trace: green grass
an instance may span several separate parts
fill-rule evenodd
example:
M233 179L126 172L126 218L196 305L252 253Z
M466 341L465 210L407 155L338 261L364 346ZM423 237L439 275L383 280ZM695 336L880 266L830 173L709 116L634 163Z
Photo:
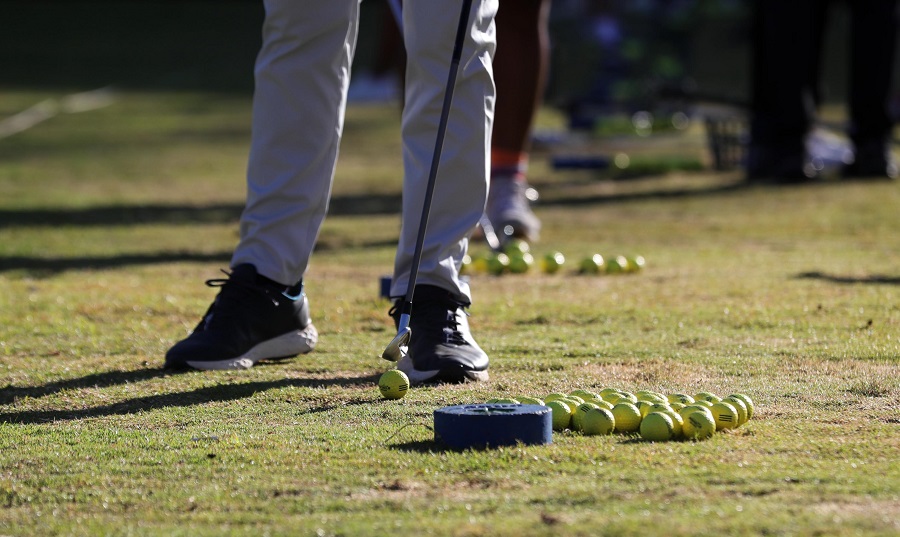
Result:
M374 382L388 364L377 357L394 335L386 301L378 298L378 277L390 272L398 229L400 168L397 108L351 107L335 187L335 201L306 281L321 344L312 355L243 372L171 374L160 369L165 350L191 328L216 292L201 284L228 264L243 198L250 115L245 95L121 93L112 107L58 116L0 142L0 535L387 535L896 535L900 530L900 416L900 193L897 183L838 183L792 188L742 187L737 173L679 170L620 179L597 172L551 172L544 152L533 157L532 179L543 196L536 209L545 226L535 252L562 250L570 264L560 275L473 276L472 327L491 359L492 380L487 384L417 388L401 401L382 401ZM745 392L757 402L757 413L747 425L704 442L645 443L625 436L592 437L556 432L551 446L454 453L435 443L430 428L435 408L497 397L609 386L630 390ZM676 162L706 161L702 132L693 129L674 140L592 140L584 149L679 157ZM641 253L648 261L642 274L613 277L576 276L572 264L591 253ZM57 94L2 93L5 115ZM541 126L559 126L562 119L546 110Z

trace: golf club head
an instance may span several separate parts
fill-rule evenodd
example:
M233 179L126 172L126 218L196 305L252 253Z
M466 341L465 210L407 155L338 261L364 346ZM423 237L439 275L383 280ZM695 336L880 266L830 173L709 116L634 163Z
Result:
M401 328L382 353L382 358L394 362L398 362L406 355L411 335L411 329L407 326Z

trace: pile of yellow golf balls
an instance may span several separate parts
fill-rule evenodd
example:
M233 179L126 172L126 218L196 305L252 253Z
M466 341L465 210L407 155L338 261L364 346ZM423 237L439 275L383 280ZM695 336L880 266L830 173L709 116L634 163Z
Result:
M646 441L703 440L710 438L718 431L740 427L752 418L755 406L751 398L738 392L723 398L705 391L694 394L676 393L665 394L650 390L630 392L608 387L596 391L577 389L568 393L554 392L539 398L527 396L491 399L486 403L533 404L546 406L552 410L553 429L557 431L570 430L587 435L605 435L615 433L638 435Z
M561 271L566 265L566 256L561 252L553 251L537 256L532 253L528 242L518 239L507 241L501 251L477 252L464 256L461 271L466 274L490 274L495 275L528 273L536 264L544 274L554 274ZM646 263L645 259L639 255L632 256L618 255L606 256L596 253L583 258L574 269L577 273L590 275L635 273L643 269Z

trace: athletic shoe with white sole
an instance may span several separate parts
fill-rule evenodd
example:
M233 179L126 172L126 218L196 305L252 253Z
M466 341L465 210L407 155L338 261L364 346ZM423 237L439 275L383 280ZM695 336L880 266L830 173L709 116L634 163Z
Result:
M529 193L535 199L534 190L529 187L525 180L502 176L496 176L491 178L485 214L490 221L501 241L511 238L520 238L530 241L538 241L541 223L530 207Z
M446 290L432 285L417 285L414 296L414 305L410 318L411 337L406 355L398 363L396 367L408 376L412 385L427 383L457 383L469 381L488 381L488 357L470 334L465 308L469 305L456 299ZM390 312L398 329L401 308L403 299L398 299Z
M223 370L248 369L261 360L286 358L310 352L317 342L317 332L310 319L308 301L301 284L291 287L280 286L258 275L254 265L244 264L233 268L227 279L208 280L205 285L221 288L218 295L194 331L185 339L175 344L166 354L164 367L176 369Z

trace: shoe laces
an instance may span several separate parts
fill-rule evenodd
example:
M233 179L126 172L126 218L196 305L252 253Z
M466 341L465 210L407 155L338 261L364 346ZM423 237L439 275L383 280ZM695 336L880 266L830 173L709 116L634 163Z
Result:
M441 327L444 343L458 345L464 345L468 344L461 330L458 310L462 308L462 314L468 316L469 314L466 310L464 305L454 302L427 301L419 304L419 308L414 308L411 319L417 325L431 328L436 327ZM402 301L397 301L389 311L389 315L396 319L400 312Z
M446 325L444 329L445 341L446 343L456 345L463 345L468 344L459 328L459 322L456 310L447 310L447 314ZM469 315L464 309L462 314Z
M212 288L220 288L219 293L204 318L204 325L208 330L213 322L225 320L236 316L245 308L249 301L262 295L276 307L280 305L280 301L263 287L250 282L234 278L232 273L222 269L221 271L229 277L206 280L205 285Z

